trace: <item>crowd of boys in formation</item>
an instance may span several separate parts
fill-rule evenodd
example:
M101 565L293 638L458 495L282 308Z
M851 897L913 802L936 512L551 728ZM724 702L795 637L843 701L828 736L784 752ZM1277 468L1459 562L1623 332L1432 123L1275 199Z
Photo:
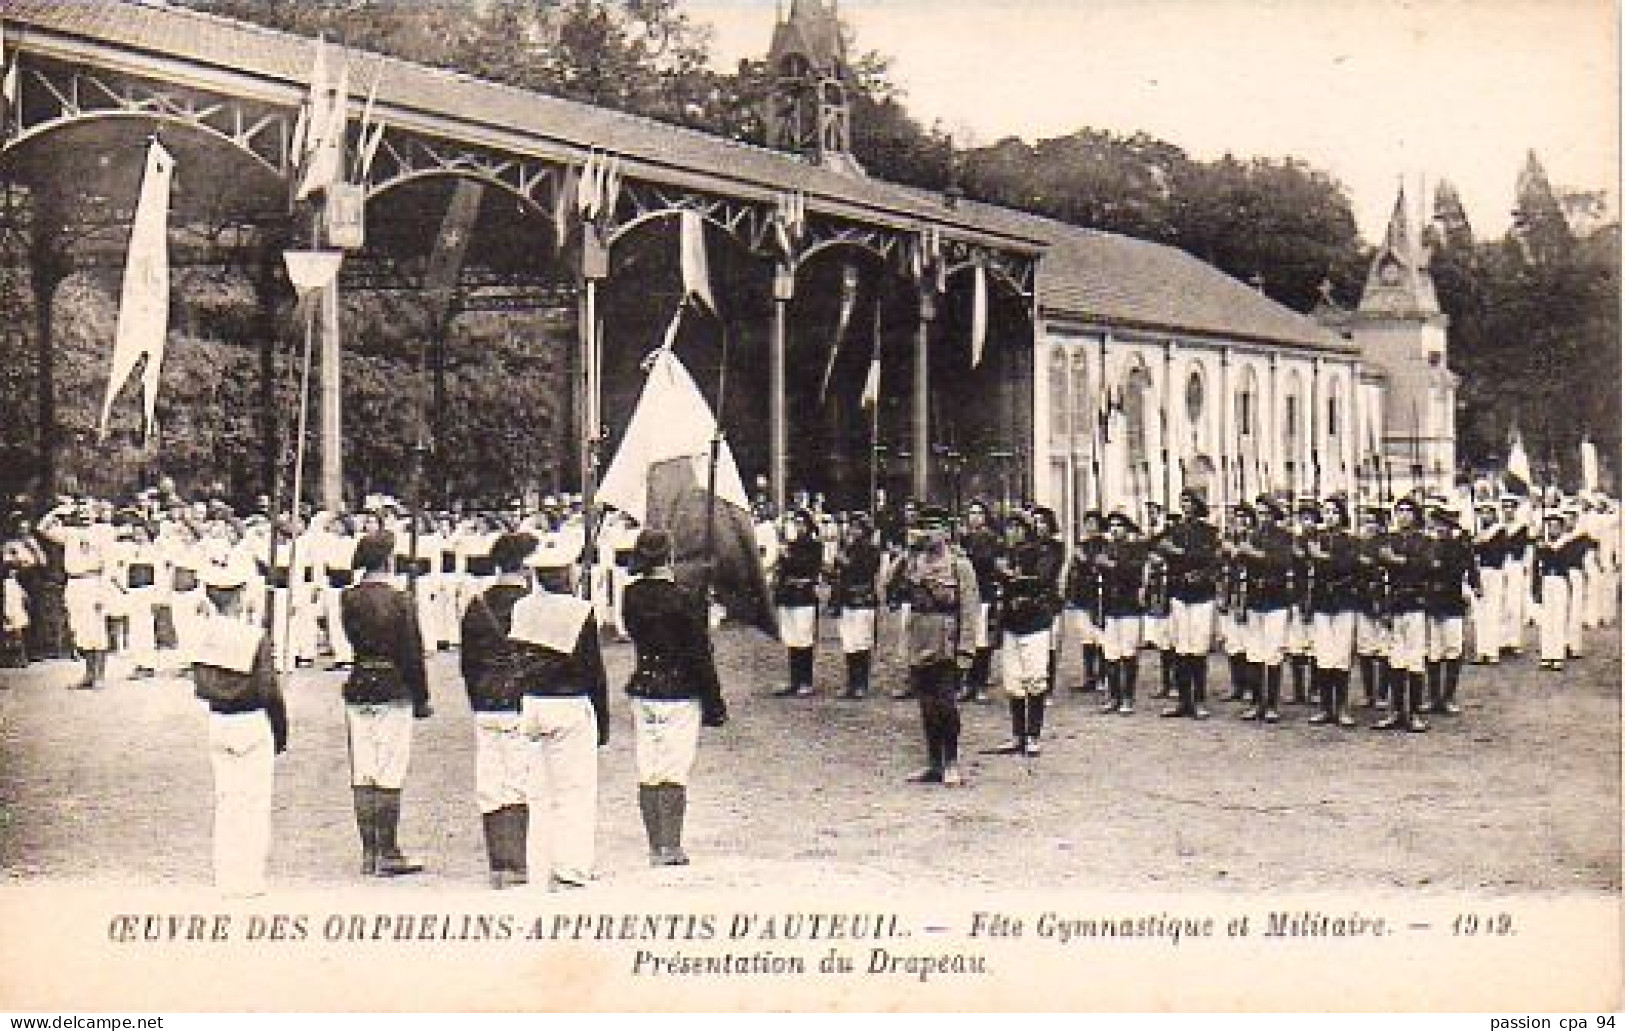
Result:
M653 864L680 866L687 783L701 725L721 725L727 714L708 639L713 608L671 577L669 539L612 513L602 521L592 566L579 564L587 538L579 498L550 499L532 516L510 511L413 519L385 498L354 514L314 513L304 525L148 493L123 509L90 499L64 499L34 524L14 523L0 551L6 654L13 662L60 651L53 628L64 623L92 690L107 678L107 655L121 651L135 677L190 668L209 711L210 758L216 775L216 880L240 891L260 890L268 847L272 757L287 748L288 723L277 675L313 663L324 649L347 675L343 691L363 874L389 877L421 870L396 841L413 721L432 714L424 655L457 648L475 723L476 793L495 885L526 884L531 867L546 866L551 887L583 886L592 876L598 749L609 737L600 633L630 636L638 656L630 682L641 807ZM1260 499L1213 518L1200 494L1185 492L1174 514L1149 505L1144 528L1125 511L1084 513L1071 543L1048 508L1002 512L972 501L960 517L916 504L835 518L806 502L757 526L790 665L785 697L813 695L820 615L833 617L846 664L845 697L867 696L883 624L893 624L907 675L892 696L918 699L928 759L915 782L961 785L959 703L988 700L997 655L1012 737L988 754L1037 756L1063 653L1076 654L1083 678L1071 690L1100 695L1102 713L1135 713L1143 651L1156 650L1163 717L1208 719L1210 653L1228 656L1230 695L1246 719L1278 724L1289 676L1292 703L1319 706L1308 723L1353 727L1352 674L1378 728L1426 732L1428 715L1454 715L1467 643L1482 664L1518 654L1533 621L1542 668L1555 671L1582 655L1582 629L1614 624L1619 600L1619 527L1616 506L1606 497L1479 498L1470 515L1443 497L1351 509L1346 499Z
M897 637L911 674L893 696L919 697L929 756L917 780L959 785L957 702L987 701L997 654L1010 710L1012 740L988 753L1036 756L1063 651L1077 654L1083 677L1073 690L1101 695L1101 712L1131 716L1140 696L1141 654L1149 648L1160 656L1154 697L1172 699L1164 718L1209 718L1209 658L1216 649L1229 659L1229 695L1244 719L1279 724L1284 700L1317 707L1308 724L1355 727L1351 682L1357 670L1363 707L1381 711L1373 727L1425 733L1429 716L1455 716L1463 661L1492 665L1522 652L1529 623L1535 623L1541 668L1556 672L1583 654L1582 629L1614 624L1619 604L1620 532L1617 508L1608 498L1478 494L1470 507L1446 497L1404 497L1390 505L1352 506L1344 496L1291 501L1266 495L1226 512L1221 529L1200 494L1185 492L1173 514L1149 504L1144 527L1124 511L1083 513L1076 541L1066 543L1052 511L1039 506L994 517L987 503L972 501L950 535L947 513L906 504L900 518L876 524L865 513L833 518L806 504L763 526L759 541L773 581L790 673L781 697L811 696L819 613L835 618L846 667L845 698L868 695L873 656L888 610L896 613Z

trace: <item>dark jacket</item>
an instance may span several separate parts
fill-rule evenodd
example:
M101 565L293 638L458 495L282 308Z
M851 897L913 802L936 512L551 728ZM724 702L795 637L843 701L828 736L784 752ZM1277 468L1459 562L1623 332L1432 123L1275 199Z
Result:
M1145 569L1148 556L1148 544L1143 540L1106 541L1098 560L1101 569L1104 594L1104 611L1107 616L1133 616L1143 614L1143 591L1145 583Z
M1248 555L1242 558L1247 578L1247 605L1250 610L1263 612L1279 610L1288 607L1294 601L1293 568L1293 541L1287 530L1273 523L1259 526L1247 543L1263 553L1261 557Z
M848 546L842 550L837 559L832 581L831 608L875 608L878 602L876 583L879 572L881 557L879 550L866 540Z
M600 747L609 741L607 682L600 651L596 621L591 615L583 623L573 651L567 653L510 638L514 607L530 593L516 585L495 585L470 604L462 622L461 668L472 709L477 712L517 712L523 697L588 697L594 706Z
M706 600L672 581L660 578L642 578L628 585L623 596L622 620L636 650L636 665L625 690L633 697L661 700L698 699L701 703L703 720L707 726L721 726L728 717L710 641Z
M802 536L790 542L781 555L775 569L774 601L776 605L792 608L818 605L817 586L822 573L823 551L821 541L809 536Z
M281 754L287 747L289 726L285 702L274 668L270 635L262 636L249 673L199 663L193 667L195 695L206 702L213 713L232 714L264 711L270 723L276 752Z
M1014 547L1009 554L1000 594L1001 623L1005 631L1018 635L1035 633L1050 628L1061 606L1058 585L1063 558L1058 549L1048 547L1046 542L1031 542Z
M1101 576L1095 562L1105 545L1105 538L1091 537L1079 541L1066 575L1064 591L1067 607L1093 611L1099 601Z
M1311 558L1305 571L1311 611L1318 613L1332 614L1359 611L1365 598L1362 592L1362 567L1360 563L1361 541L1345 530L1328 530L1317 533L1314 538L1319 549L1327 553L1327 558Z
M1170 527L1162 536L1162 541L1181 549L1177 555L1160 548L1165 556L1169 598L1188 603L1214 601L1220 568L1220 540L1218 530L1207 522L1197 519L1182 519Z
M1392 610L1397 613L1415 612L1426 608L1430 582L1434 575L1434 546L1432 541L1418 530L1390 533L1384 540L1384 546L1397 556L1397 561L1384 558L1378 560L1389 570L1392 599Z
M354 665L342 691L345 702L353 704L411 701L416 715L428 715L429 700L420 629L418 625L416 607L410 595L382 582L365 581L345 591L341 598L342 625L355 653Z
M996 598L998 586L997 563L1005 547L993 530L982 529L967 532L962 538L961 548L976 574L979 594L984 604L990 603Z
M1472 541L1459 533L1434 541L1432 567L1427 608L1431 615L1443 617L1461 617L1466 615L1467 603L1462 591L1465 585L1477 589L1481 586Z

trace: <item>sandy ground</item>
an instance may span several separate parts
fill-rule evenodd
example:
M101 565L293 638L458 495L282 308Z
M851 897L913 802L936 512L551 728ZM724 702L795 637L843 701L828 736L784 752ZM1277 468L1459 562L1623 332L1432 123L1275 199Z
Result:
M899 675L890 659L879 664L875 697L840 701L841 660L832 638L820 648L816 699L770 698L784 676L781 649L750 631L723 631L717 640L733 721L703 736L686 839L696 864L684 870L648 870L636 802L625 697L614 691L613 741L602 753L599 846L605 887L682 884L711 889L811 886L1188 891L1279 889L1330 891L1428 887L1499 892L1616 891L1620 888L1620 648L1612 631L1589 634L1589 656L1562 675L1540 673L1530 657L1464 672L1464 716L1438 719L1426 736L1307 726L1308 708L1288 706L1277 728L1241 722L1227 704L1207 723L1158 719L1161 703L1146 700L1134 717L1097 715L1097 696L1064 693L1052 710L1041 760L977 756L1009 732L1004 704L964 707L969 786L959 791L904 783L924 757L915 704L884 697ZM202 887L208 883L211 796L203 710L186 680L119 681L98 692L68 691L40 668L0 680L0 882ZM356 853L337 672L311 671L290 682L291 750L278 761L271 878L278 887L309 890L355 883ZM430 667L437 714L418 724L401 838L430 871L397 884L428 890L476 890L485 883L484 849L473 795L472 724L453 655L440 655ZM613 684L624 683L631 649L615 644L607 655ZM1155 683L1156 660L1149 652L1142 663L1141 695ZM1223 661L1213 660L1213 695L1225 693ZM1062 683L1077 680L1069 660Z

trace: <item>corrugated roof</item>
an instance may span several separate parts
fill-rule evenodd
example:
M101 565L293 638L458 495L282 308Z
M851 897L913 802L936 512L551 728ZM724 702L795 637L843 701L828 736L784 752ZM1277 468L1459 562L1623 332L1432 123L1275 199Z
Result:
M885 225L927 223L997 238L1018 249L1045 251L1036 286L1045 313L1151 329L1345 350L1352 347L1305 316L1272 301L1237 280L1175 248L1065 224L1013 210L967 201L949 209L936 195L879 180L846 175L784 153L645 118L484 81L463 74L369 54L361 60L361 81L369 83L375 67L384 70L377 103L386 120L392 109L430 115L455 123L577 148L603 147L629 159L627 174L704 189L765 192L794 189L808 193L810 210L855 206ZM10 30L23 26L114 44L125 49L175 57L303 88L316 50L313 40L187 9L107 0L6 0L1 14Z

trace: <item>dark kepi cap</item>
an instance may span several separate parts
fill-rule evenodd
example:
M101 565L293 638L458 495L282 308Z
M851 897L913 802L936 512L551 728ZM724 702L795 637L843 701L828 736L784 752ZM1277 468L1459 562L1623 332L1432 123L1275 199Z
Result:
M529 533L506 533L501 535L492 543L489 554L496 567L505 572L511 572L520 569L526 558L536 551L538 544L537 538Z
M650 528L640 531L634 546L630 564L631 570L634 574L645 573L671 563L673 547L671 535L664 531Z
M395 541L393 534L387 531L381 531L363 536L356 544L353 560L358 568L369 571L385 568L393 558Z

